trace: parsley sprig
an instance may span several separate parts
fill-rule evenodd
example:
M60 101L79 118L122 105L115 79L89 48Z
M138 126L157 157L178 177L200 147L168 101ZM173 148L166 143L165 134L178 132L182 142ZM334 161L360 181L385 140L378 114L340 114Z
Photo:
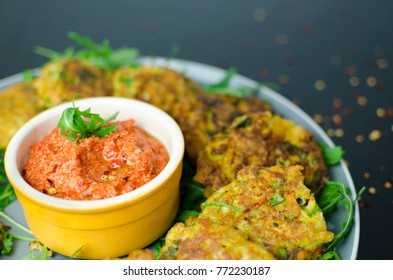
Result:
M108 125L108 122L115 119L118 114L118 112L109 117L107 120L102 119L99 114L95 114L91 113L91 109L89 108L83 111L80 110L79 107L75 107L75 103L73 99L72 105L74 106L65 109L62 114L57 126L60 130L61 136L67 136L69 141L73 142L91 136L95 135L100 137L108 135L116 129L116 124Z

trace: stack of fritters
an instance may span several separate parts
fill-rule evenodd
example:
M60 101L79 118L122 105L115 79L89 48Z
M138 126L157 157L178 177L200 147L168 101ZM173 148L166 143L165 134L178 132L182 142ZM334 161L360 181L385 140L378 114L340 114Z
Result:
M249 166L239 171L235 180L229 184L219 189L202 204L202 211L197 218L190 218L185 225L178 223L167 234L165 247L161 250L165 258L182 259L198 258L203 259L218 259L222 257L233 259L262 258L291 259L316 259L320 257L325 243L330 242L334 234L326 230L326 223L312 193L303 183L303 176L301 172L302 166L291 166L287 167L279 166L264 168ZM231 243L232 237L236 235L236 243ZM243 245L238 247L238 243Z
M166 242L161 251L163 259L318 259L323 251L324 245L332 239L333 234L327 230L323 215L315 201L313 194L318 193L328 175L321 150L315 138L310 132L275 114L267 103L256 97L239 98L222 94L209 94L198 84L183 74L165 67L143 66L121 68L111 72L96 67L84 60L64 58L45 64L38 77L29 82L22 82L2 92L0 98L3 109L0 118L0 147L5 147L12 136L21 125L40 111L73 99L76 94L80 94L79 98L109 95L142 100L163 109L176 120L184 134L188 159L196 168L195 180L204 186L207 199L201 206L202 210L198 217L190 218L184 223L176 223L166 236ZM137 250L128 256L132 259L152 259L155 255L149 250Z
M282 118L269 112L258 112L245 114L235 119L229 127L224 131L213 136L211 140L201 152L200 152L197 165L197 172L194 179L204 185L208 196L221 187L228 184L234 180L238 171L248 165L265 166L284 165L282 166L300 165L304 167L305 183L315 193L319 191L323 185L323 181L327 176L327 169L324 163L321 150L314 136L308 131L288 120Z

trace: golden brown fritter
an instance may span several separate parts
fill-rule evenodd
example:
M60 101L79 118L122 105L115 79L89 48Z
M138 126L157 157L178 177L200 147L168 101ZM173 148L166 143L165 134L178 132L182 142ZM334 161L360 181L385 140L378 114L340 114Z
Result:
M315 138L312 133L295 124L291 121L269 112L256 112L258 113L246 114L235 119L229 127L223 132L214 135L203 151L199 155L197 166L197 172L194 178L196 181L202 183L206 188L206 196L223 186L235 180L237 172L247 165L270 166L279 164L285 166L296 165L300 165L304 166L303 173L305 176L305 184L312 189L313 192L318 192L323 185L323 181L327 176L327 169L324 163L322 152Z
M197 141L204 136L199 136L199 132L203 132L205 126L203 121L204 117L204 106L196 97L196 92L202 91L202 88L193 81L177 71L165 67L143 66L136 68L129 67L119 69L114 72L112 81L114 90L113 94L114 96L134 98L143 101L147 102L165 111L174 118L179 125L184 135L187 149L186 151L190 158L195 160L200 147Z
M133 98L147 102L165 111L177 120L181 120L183 115L190 112L196 106L200 104L196 98L195 92L202 90L197 84L190 79L176 71L165 67L143 66L134 68L131 67L121 68L114 72L112 80L114 90L112 95L116 96Z
M234 227L246 235L246 238L264 248L278 259L318 259L323 251L325 243L330 242L333 237L333 233L326 230L326 224L323 214L310 191L303 183L303 176L301 172L302 166L292 166L288 167L278 166L263 168L249 165L237 173L237 179L228 185L219 189L202 204L202 211L199 217L209 219L214 223L221 224Z
M31 82L20 82L0 92L0 103L2 107L0 117L0 148L5 148L12 137L21 126L40 111L38 104L38 98L32 87Z
M274 256L258 245L245 239L245 234L230 226L222 224L215 224L210 219L202 218L191 218L186 221L186 224L180 223L175 224L166 235L166 241L165 246L161 249L162 259L187 260L237 260L241 259L245 260L260 259L274 259Z
M138 249L140 250L135 250L130 253L125 259L134 260L155 260L155 255L153 251L149 249Z
M112 93L110 74L96 67L84 60L64 58L47 63L42 69L38 77L33 81L33 85L40 99L40 105L46 108L49 108L67 101L71 101L76 94L80 94L79 98L111 95L111 91Z
M271 110L271 107L265 102L255 97L245 98L240 98L218 94L209 94L205 92L203 88L190 79L185 75L174 70L164 67L143 66L143 67L134 68L130 67L117 70L113 76L113 81L114 95L117 96L133 98L147 102L162 109L172 116L178 123L183 133L186 144L186 152L191 162L195 164L198 156L199 151L203 149L210 140L211 136L221 131L225 128L237 117L245 113L260 111Z

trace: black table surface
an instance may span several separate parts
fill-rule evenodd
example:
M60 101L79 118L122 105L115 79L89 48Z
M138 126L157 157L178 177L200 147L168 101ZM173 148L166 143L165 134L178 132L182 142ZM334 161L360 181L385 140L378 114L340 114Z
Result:
M393 140L393 0L370 1L366 0L289 0L275 1L239 0L192 1L176 0L147 0L143 1L107 0L97 1L1 0L0 7L0 79L24 70L41 66L47 60L34 53L34 47L41 46L62 52L73 43L67 38L67 32L74 31L100 42L107 37L114 49L124 46L138 48L142 55L168 56L176 45L180 48L176 57L226 68L235 66L239 73L262 83L271 83L277 86L277 91L296 104L317 121L337 145L342 146L346 151L346 159L357 190L364 186L368 189L359 200L361 225L358 259L393 259Z

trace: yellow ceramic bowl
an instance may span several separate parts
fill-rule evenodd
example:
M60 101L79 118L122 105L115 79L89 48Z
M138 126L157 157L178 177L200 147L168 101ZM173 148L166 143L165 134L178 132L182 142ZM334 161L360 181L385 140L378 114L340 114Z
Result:
M91 201L76 201L56 198L37 191L24 180L21 173L28 156L31 145L37 142L55 128L63 110L72 106L71 103L61 105L43 112L29 121L17 132L8 145L5 156L5 166L7 175L23 208L28 225L38 240L54 251L67 256L71 256L78 251L77 258L88 259L97 259L117 257L128 254L131 250L147 246L161 236L171 225L177 212L179 203L179 183L181 175L184 150L184 142L182 133L176 122L169 115L157 108L146 103L129 99L109 97L100 97L77 100L74 105L83 109L92 108L91 113L99 113L104 119L119 110L118 120L132 119L136 120L136 125L142 128L162 142L168 151L170 159L163 171L151 181L143 186L126 194L111 198Z

